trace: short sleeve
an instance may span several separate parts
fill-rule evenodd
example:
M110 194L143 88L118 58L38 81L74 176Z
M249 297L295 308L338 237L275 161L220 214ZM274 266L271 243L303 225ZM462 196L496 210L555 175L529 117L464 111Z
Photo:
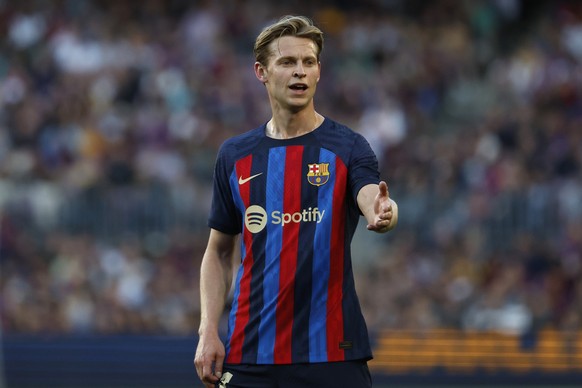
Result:
M241 232L241 218L240 213L236 207L234 202L233 195L229 180L233 170L233 163L229 161L227 147L223 145L219 151L215 165L213 179L213 189L211 209L208 221L208 226L224 233L231 234L237 234Z
M350 184L354 200L357 200L357 196L362 187L369 184L379 184L380 178L377 158L368 142L361 134L355 133L355 140L350 157L349 170Z

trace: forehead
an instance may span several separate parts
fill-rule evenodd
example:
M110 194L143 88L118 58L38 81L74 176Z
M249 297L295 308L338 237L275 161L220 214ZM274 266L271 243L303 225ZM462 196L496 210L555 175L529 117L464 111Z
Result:
M317 45L310 39L291 36L284 36L271 42L269 46L270 56L274 58L285 57L305 57L312 56L317 58Z

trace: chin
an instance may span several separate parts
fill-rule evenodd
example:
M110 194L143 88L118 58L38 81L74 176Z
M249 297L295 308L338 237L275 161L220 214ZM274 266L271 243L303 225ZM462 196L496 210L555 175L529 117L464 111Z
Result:
M289 110L294 113L297 113L302 111L309 107L309 104L288 104L288 110Z

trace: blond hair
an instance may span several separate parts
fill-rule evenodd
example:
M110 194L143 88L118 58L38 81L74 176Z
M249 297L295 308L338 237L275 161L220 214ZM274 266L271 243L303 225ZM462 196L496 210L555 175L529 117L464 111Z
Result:
M317 57L318 61L323 48L323 33L319 28L315 26L312 20L304 16L296 16L288 15L282 17L276 22L264 28L255 40L254 50L255 60L263 65L267 65L271 53L269 49L270 43L283 36L291 36L310 39L314 42L317 48Z

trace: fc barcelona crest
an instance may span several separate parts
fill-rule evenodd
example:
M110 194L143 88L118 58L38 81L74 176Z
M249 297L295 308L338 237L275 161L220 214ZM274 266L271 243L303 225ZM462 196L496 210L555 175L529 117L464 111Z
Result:
M322 163L320 164L308 164L308 171L307 178L309 183L316 186L320 186L328 182L330 174L329 171L329 163Z

